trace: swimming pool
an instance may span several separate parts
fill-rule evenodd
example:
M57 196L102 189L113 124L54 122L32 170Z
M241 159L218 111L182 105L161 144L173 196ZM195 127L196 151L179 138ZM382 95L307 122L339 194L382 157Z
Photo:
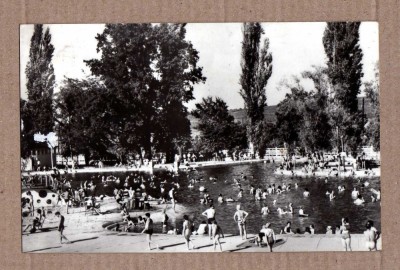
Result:
M292 221L292 230L295 231L298 227L303 233L305 227L314 224L316 233L325 233L328 225L334 227L340 224L342 217L348 217L351 225L350 233L363 233L366 220L373 220L377 229L381 229L380 214L380 202L371 202L371 193L370 188L380 189L380 177L363 178L360 183L357 178L339 178L331 177L326 184L324 178L309 177L305 178L277 175L273 173L277 164L263 163L246 164L199 168L197 172L186 173L182 171L174 180L179 182L181 188L177 190L176 198L179 207L175 217L169 219L170 226L180 228L183 221L183 215L188 214L193 220L197 227L200 222L207 219L200 214L209 207L199 203L204 194L198 190L200 186L205 186L210 196L214 201L216 212L216 219L226 233L238 233L237 225L233 219L237 203L218 203L217 199L220 192L225 197L232 197L240 203L243 209L249 213L247 220L247 229L249 233L257 233L263 224L269 221L277 234L285 226L288 221ZM120 177L121 181L119 185L112 183L105 188L101 183L97 173L85 173L66 176L72 180L72 186L79 186L82 181L89 180L93 175L97 176L96 180L98 184L97 195L102 194L111 195L115 187L122 187L125 179L130 173L114 173L115 176ZM273 184L277 185L290 184L293 188L289 191L268 196L266 200L256 201L254 197L250 195L250 184L256 188L260 186L262 190ZM367 202L360 206L355 205L351 196L352 187L357 187ZM233 178L239 178L242 171L247 177L241 181L243 192L243 198L237 198L239 188L234 185ZM286 206L293 202L294 214L278 215L276 208ZM166 179L170 184L173 180L171 176L162 171L154 174L159 178L156 182ZM204 181L196 183L194 188L188 188L188 181L193 178L203 178ZM160 189L151 189L146 186L148 193L153 196L160 196ZM325 195L326 191L334 189L336 198L332 201ZM265 202L271 211L268 215L261 215L261 209ZM302 206L306 214L311 216L301 218L297 216L299 206ZM346 191L338 193L337 185L346 185ZM309 189L311 196L307 198L302 197L305 188ZM370 183L367 189L361 186L366 180ZM214 184L209 177L217 177L218 181ZM295 188L295 183L298 183L298 189ZM165 192L169 191L168 184ZM277 201L274 207L273 200ZM99 175L111 175L109 173Z

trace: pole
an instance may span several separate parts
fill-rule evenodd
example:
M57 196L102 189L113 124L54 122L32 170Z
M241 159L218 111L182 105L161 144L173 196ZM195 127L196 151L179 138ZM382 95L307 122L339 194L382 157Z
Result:
M52 170L54 168L53 161L53 149L54 148L50 147L51 161Z

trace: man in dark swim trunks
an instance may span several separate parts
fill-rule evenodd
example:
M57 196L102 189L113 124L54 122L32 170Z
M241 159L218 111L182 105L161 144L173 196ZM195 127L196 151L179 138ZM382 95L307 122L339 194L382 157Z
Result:
M209 208L210 209L208 209L202 213L202 215L207 217L208 230L210 239L212 239L211 229L212 223L215 219L215 210L213 204L211 204Z
M60 233L60 243L63 244L62 240L64 239L68 242L65 243L69 244L71 243L67 238L67 237L63 235L63 232L65 228L64 222L65 220L64 216L60 214L61 213L57 211L55 214L55 216L60 218L59 227L58 225L58 230Z
M150 217L150 213L146 213L145 215L146 217L146 221L144 231L143 229L142 234L144 233L148 236L146 237L148 242L149 250L151 250L151 244L152 242L151 237L153 233L153 221ZM158 245L157 244L157 249L159 249Z

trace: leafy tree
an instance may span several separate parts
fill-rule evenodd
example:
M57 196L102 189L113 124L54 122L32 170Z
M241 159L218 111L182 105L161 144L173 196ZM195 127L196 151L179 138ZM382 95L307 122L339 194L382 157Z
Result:
M309 95L304 89L300 82L299 78L294 78L296 83L292 85L286 82L285 83L285 87L289 87L290 93L286 94L285 99L280 102L277 106L276 115L277 119L276 126L277 132L282 144L286 144L290 152L294 149L296 145L300 147L300 134L301 130L304 126L304 104L306 99Z
M359 32L360 22L328 22L323 37L323 43L326 54L328 58L328 74L335 90L335 97L345 109L352 113L357 112L358 106L357 96L360 92L362 72L362 60L363 54L359 44Z
M53 70L52 60L54 49L54 47L51 43L51 35L48 27L43 33L43 25L37 23L34 27L34 31L30 45L29 60L25 71L27 78L27 87L28 101L26 105L28 107L25 113L29 113L32 120L33 118L31 133L36 133L47 134L53 130L54 123L52 99L55 83L54 68Z
M197 66L198 58L198 53L193 47L191 43L185 40L185 24L163 24L159 25L143 24L107 24L103 33L97 36L98 43L97 50L102 53L101 59L93 59L86 62L94 75L98 76L104 83L113 102L113 116L112 120L116 137L115 141L117 149L126 149L128 153L137 152L141 154L143 148L150 159L152 154L152 146L167 153L167 160L171 161L173 149L184 144L190 139L190 124L187 118L187 109L183 104L193 98L193 85L206 80L202 75L202 69Z
M241 148L246 142L246 138L244 134L245 129L234 122L233 116L229 114L227 104L220 98L215 98L215 101L212 97L202 98L202 102L196 104L196 109L191 112L193 116L199 119L198 129L201 133L201 143L204 148L204 152L210 154L224 150L230 150L236 148Z
M326 69L315 66L313 70L303 72L301 77L294 77L294 83L286 82L282 83L284 87L291 91L278 106L276 114L277 116L277 131L282 139L282 143L286 143L291 151L296 147L300 147L306 151L311 151L330 150L331 146L332 130L328 108L329 101L328 90L330 86ZM313 87L310 91L306 91L303 85L305 80L312 80Z
M117 151L123 151L123 149L132 153L136 152L142 154L142 146L146 151L146 153L150 153L150 140L152 131L152 127L151 123L154 118L153 101L156 97L153 85L154 79L151 66L157 52L153 31L151 24L107 24L102 34L97 35L96 39L98 40L97 51L101 53L101 58L86 61L93 74L99 77L104 83L108 91L112 108L112 114L110 118L110 124L113 128L113 140Z
M27 78L27 100L20 100L21 124L21 157L25 158L29 156L31 151L38 145L34 140L34 134L40 133L45 135L53 131L54 122L53 111L53 93L55 82L54 69L51 61L53 56L54 48L51 42L51 35L48 27L43 33L43 25L38 24L34 26L34 32L31 38L30 46L29 59L25 71Z
M125 152L120 152L113 146L117 144L112 140L120 138L115 135L115 128L113 119L112 102L104 85L93 79L84 80L66 79L63 86L57 96L56 102L58 110L56 115L57 123L56 131L59 139L63 144L61 149L64 156L80 154L85 154L88 159L92 158L97 159L103 157L112 156L121 157Z
M326 69L321 67L314 67L313 71L307 71L302 73L302 79L310 79L313 83L313 88L305 101L303 114L304 120L304 125L302 129L300 135L303 147L307 150L315 151L326 150L330 150L331 148L332 128L330 122L330 118L329 111L327 110L329 102L328 90L330 87Z
M193 99L193 86L198 83L204 82L206 78L202 76L202 68L196 65L199 59L198 52L191 43L185 40L186 31L185 24L161 24L154 27L157 45L157 52L154 69L156 74L155 91L156 96L155 101L155 106L156 116L155 121L157 128L154 135L157 150L167 153L167 160L171 162L175 151L187 147L190 143L190 122L187 117L188 113L187 107L183 104Z
M272 73L272 56L269 51L269 41L267 37L264 41L262 49L260 46L261 36L264 32L264 31L259 23L244 23L243 27L242 60L241 64L242 72L240 79L241 88L240 93L244 100L248 121L248 135L250 142L252 142L255 148L258 152L261 148L257 138L261 135L262 129L260 128L264 119L264 109L266 105L266 98L265 89L268 81Z
M34 147L35 145L33 129L33 120L26 100L20 99L21 127L21 139L20 137L21 143L21 158L25 158L29 157L31 152L30 152Z
M331 113L333 128L336 129L338 139L343 140L343 144L349 147L352 152L356 152L357 148L361 143L362 129L363 129L362 122L363 117L358 108L358 101L357 97L360 91L362 72L362 51L359 45L359 32L360 22L332 22L328 23L323 36L323 43L328 60L327 62L328 68L328 75L331 81L333 90Z
M366 130L367 142L368 143L373 146L376 151L380 151L380 117L379 84L379 77L378 64L376 64L375 71L375 79L369 82L365 83L365 91L367 99L370 101L371 107L371 117L368 122L366 126Z

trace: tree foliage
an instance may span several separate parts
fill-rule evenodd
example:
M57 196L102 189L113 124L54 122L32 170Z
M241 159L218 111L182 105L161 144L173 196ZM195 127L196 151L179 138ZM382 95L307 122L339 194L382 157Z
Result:
M202 75L202 68L197 66L199 56L191 43L185 40L185 24L162 24L158 25L144 24L107 24L103 33L95 37L98 41L97 49L101 54L101 58L86 61L93 74L102 80L112 101L113 115L111 119L115 137L114 141L118 149L125 149L129 153L136 152L142 154L142 147L150 158L153 145L159 150L167 153L167 159L171 161L173 150L188 141L190 137L190 124L187 118L188 113L186 108L183 104L193 99L193 85L204 81L205 79Z
M363 128L362 123L363 115L358 109L358 101L357 97L360 91L362 72L362 60L363 54L359 44L359 32L360 22L333 22L327 24L323 38L323 44L327 57L328 73L333 91L332 100L330 108L331 119L331 123L336 131L339 145L339 137L342 144L348 147L352 152L356 152L358 147L362 141L362 134Z
M51 43L51 35L48 27L43 33L43 25L37 23L34 27L34 31L30 45L29 60L25 71L27 78L27 91L28 101L26 105L27 107L24 113L29 113L31 119L34 119L30 132L35 133L47 134L53 130L54 123L52 98L55 84L55 79L52 61L54 47Z
M31 38L30 44L29 59L25 70L25 74L27 78L27 100L20 99L21 127L21 157L25 158L29 156L31 151L38 145L34 140L34 134L39 133L45 135L53 131L54 124L53 107L53 94L55 83L54 68L53 70L52 59L54 47L51 43L51 35L48 27L44 32L42 24L36 24L34 27L34 32Z
M376 151L380 151L380 107L379 94L380 96L379 87L379 76L378 63L375 68L375 77L372 81L365 83L365 91L367 99L370 101L371 107L371 117L367 125L366 129L367 143L373 146Z
M56 130L60 141L62 142L62 154L65 156L80 154L84 154L89 158L97 159L101 157L113 156L119 157L125 154L124 149L118 149L113 146L117 144L112 140L120 138L114 134L118 132L118 128L114 124L114 114L113 101L109 95L104 85L93 79L82 80L70 79L66 79L63 86L57 96L56 101L58 110L56 114L57 124Z
M362 60L363 54L359 44L359 32L360 22L328 22L324 33L323 42L325 52L328 58L328 73L335 91L335 97L339 102L340 105L350 112L353 113L357 112L358 108L357 96L360 92L362 72Z
M328 98L329 81L326 73L326 69L320 67L316 67L310 71L303 72L301 78L294 77L294 83L284 82L282 86L291 91L286 96L284 100L278 104L276 113L277 119L276 128L282 143L286 143L287 147L292 150L296 147L300 147L306 151L311 151L330 150L331 146L332 130L328 108L329 103ZM306 91L303 85L305 80L310 80L313 84L311 91Z
M272 56L269 50L269 42L268 38L265 38L262 47L260 47L261 37L264 31L259 23L244 23L243 28L242 57L241 63L242 73L240 79L240 86L241 84L240 94L244 100L246 112L248 120L248 125L247 129L249 138L257 150L261 148L257 140L261 135L262 129L260 128L264 119L264 109L266 105L266 86L269 79L272 74Z
M220 98L215 98L215 101L212 97L202 98L202 102L196 104L196 109L191 112L193 116L199 119L198 129L201 131L201 143L203 147L203 153L214 153L223 150L230 150L235 149L239 150L245 148L247 145L246 128L234 122L234 117L229 114L227 104Z

